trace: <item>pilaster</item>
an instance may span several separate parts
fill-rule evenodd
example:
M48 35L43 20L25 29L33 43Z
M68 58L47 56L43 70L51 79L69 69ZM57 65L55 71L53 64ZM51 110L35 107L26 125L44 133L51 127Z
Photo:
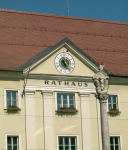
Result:
M25 107L26 111L26 135L27 149L36 149L36 145L35 136L34 137L35 133L35 110L34 97L35 91L25 91L25 103L26 109Z
M81 92L83 93L79 93L80 97L81 107L81 116L82 132L82 141L83 149L91 149L91 134L90 123L90 119L84 119L86 118L90 118L90 113L89 98L89 93L87 93Z
M52 100L53 101L52 99L53 91L42 91L44 106L44 114L43 112L44 116L44 134L45 132L44 136L45 140L44 147L44 149L49 149L49 150L54 148L54 137L53 133L54 135L53 124L53 104Z

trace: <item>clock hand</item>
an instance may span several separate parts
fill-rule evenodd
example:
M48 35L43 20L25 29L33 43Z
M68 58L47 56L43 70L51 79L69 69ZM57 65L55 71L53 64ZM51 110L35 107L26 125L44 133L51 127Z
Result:
M70 71L71 69L67 63L65 58L63 57L64 62L69 69Z

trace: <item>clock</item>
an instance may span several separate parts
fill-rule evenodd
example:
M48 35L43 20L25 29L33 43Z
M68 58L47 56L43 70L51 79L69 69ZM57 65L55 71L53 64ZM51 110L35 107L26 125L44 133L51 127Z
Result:
M74 70L75 64L73 57L69 54L67 53L62 52L64 53L60 53L56 56L55 61L55 66L59 72L63 74L68 74L70 73Z

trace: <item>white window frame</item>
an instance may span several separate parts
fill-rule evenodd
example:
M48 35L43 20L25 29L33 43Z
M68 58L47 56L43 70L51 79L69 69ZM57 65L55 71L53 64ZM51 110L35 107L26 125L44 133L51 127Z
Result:
M67 134L61 135L63 134L58 134L57 137L57 150L59 150L59 143L58 138L61 137L76 137L77 150L79 150L79 142L78 135L76 134Z
M7 138L8 136L13 137L18 137L19 139L19 150L21 150L21 134L18 134L9 133L5 134L5 146L6 150L7 150Z
M7 109L6 96L6 91L13 91L11 92L15 91L19 94L17 94L18 98L18 103L17 107L19 107L21 109L20 94L20 89L8 88L4 88L4 109Z
M120 146L120 150L123 150L123 148L122 144L123 146L122 141L122 135L121 134L119 135L115 134L111 134L110 137L119 137L120 139L120 144L119 142Z
M117 96L118 104L118 110L121 111L120 107L120 103L119 94L117 93L109 93L110 96ZM109 112L108 105L108 98L107 101L107 112Z
M77 110L77 93L69 92L55 92L55 110L57 110L57 94L74 94L74 97L75 107Z

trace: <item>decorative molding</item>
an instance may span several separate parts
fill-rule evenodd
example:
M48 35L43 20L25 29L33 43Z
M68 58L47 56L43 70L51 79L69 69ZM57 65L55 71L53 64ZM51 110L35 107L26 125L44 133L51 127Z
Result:
M78 76L68 75L64 75L50 74L43 74L29 73L28 79L36 79L51 80L59 80L63 81L61 80L65 81L69 81L82 82L93 82L92 76ZM22 75L25 77L23 78L27 78L27 74Z
M75 108L78 109L77 102L77 92L70 92L66 91L68 92L55 92L55 110L57 110L57 93L58 93L65 94L63 93L68 94L74 94L75 96Z
M21 110L21 102L20 89L18 88L4 88L4 109L6 110L7 109L6 102L6 93L7 89L9 91L17 91L18 93L18 106Z
M120 137L120 150L123 150L123 145L122 138L122 134L110 134L110 137Z
M29 70L30 68L30 71L36 67L37 66L48 58L53 54L59 49L63 46L65 45L63 43L62 45L58 47L50 53L48 54L43 58L39 60L35 63L30 66L23 71L23 73L27 73Z
M69 43L66 43L65 47L71 48L70 49L75 56L79 57L80 60L82 60L82 62L86 62L86 66L87 65L95 72L99 71L98 70L98 67L93 63L85 56L81 54L80 53L77 49L73 48L71 44L69 46Z
M57 143L57 150L59 150L59 143L58 145L59 142L58 137L61 137L59 136L64 137L76 137L77 138L76 142L77 140L77 150L79 150L79 138L77 134L57 134L57 141L56 139Z
M64 39L52 47L48 49L50 50L45 49L48 51L46 52L44 52L39 55L43 57L41 59L40 57L37 59L38 58L34 59L33 57L33 63L32 65L32 61L27 63L26 66L27 67L26 69L24 64L24 67L21 67L22 69L25 68L23 72L23 73L27 73L27 72L32 70L33 69L48 58L63 47L65 47L69 49L75 56L79 57L80 60L83 60L81 61L86 63L85 64L89 67L95 72L99 71L98 70L98 66L97 68L98 63L96 62L89 56L85 53L78 47L72 42L67 38ZM44 54L44 55L41 54L45 53ZM20 70L19 68L18 70Z
M118 110L121 111L120 102L120 97L119 93L107 93L111 96L113 95L117 96L118 102ZM107 112L109 112L108 107L108 99L107 102Z
M74 87L70 87L56 86L36 86L32 85L34 86L30 85L28 85L25 87L25 91L29 92L34 91L35 93L36 90L40 91L44 91L59 92L73 92L71 93L80 92L93 93L97 93L96 92L95 88L89 88L85 87L85 88Z
M89 97L90 93L83 92L79 92L79 96L82 97Z
M5 146L6 150L8 149L7 146L7 136L15 136L19 137L19 150L21 150L21 134L17 133L18 134L14 133L6 133L5 136Z
M42 93L44 95L48 95L52 96L53 92L54 91L49 91L43 90Z
M34 95L36 90L26 90L25 88L25 95Z

